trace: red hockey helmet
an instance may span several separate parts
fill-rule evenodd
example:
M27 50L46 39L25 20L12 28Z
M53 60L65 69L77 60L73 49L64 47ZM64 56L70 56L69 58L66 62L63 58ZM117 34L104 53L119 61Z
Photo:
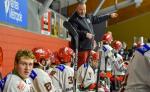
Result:
M99 53L94 51L91 51L91 55L93 60L99 60Z
M54 60L52 61L51 62L52 65L57 65L61 63L58 57L58 52L54 52L53 55L54 53Z
M55 61L55 57L54 52L53 52L49 49L45 49L48 51L50 60L51 62Z
M105 43L111 43L113 40L112 33L110 32L106 33L102 36L102 41Z
M71 59L74 53L72 49L68 47L63 47L65 48L61 48L59 51L58 56L60 60L61 63L64 63L71 62Z
M43 59L48 59L49 58L49 54L48 50L47 50L43 48L39 47L40 48L35 48L32 50L38 62L42 61L40 60Z
M121 42L116 40L116 41L113 42L112 46L115 50L119 51L122 47L122 43Z

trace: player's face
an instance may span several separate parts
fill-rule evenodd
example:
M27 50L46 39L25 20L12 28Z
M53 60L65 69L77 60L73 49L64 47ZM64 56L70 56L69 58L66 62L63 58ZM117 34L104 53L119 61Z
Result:
M32 69L33 69L33 65L34 59L21 57L20 61L16 64L15 63L15 68L18 73L23 79L28 78L30 74Z
M85 17L86 11L86 5L84 4L79 4L77 8L77 12L79 16L84 17Z
M98 66L98 61L97 60L93 60L92 62L92 66L95 68L99 67Z

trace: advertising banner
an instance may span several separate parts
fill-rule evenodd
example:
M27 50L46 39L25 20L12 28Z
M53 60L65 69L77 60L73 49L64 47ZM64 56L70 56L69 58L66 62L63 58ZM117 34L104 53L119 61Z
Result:
M27 26L27 12L28 14L27 1L29 0L0 0L0 8L1 6L0 11L0 22L7 24L14 25L20 27L26 28Z

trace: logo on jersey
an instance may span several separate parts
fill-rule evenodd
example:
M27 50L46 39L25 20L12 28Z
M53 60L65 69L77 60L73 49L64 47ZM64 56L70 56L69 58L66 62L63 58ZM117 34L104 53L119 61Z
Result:
M49 83L45 83L44 85L46 89L48 92L52 89L51 82L47 82Z
M20 91L23 91L24 90L26 85L25 84L23 81L20 81L17 87Z

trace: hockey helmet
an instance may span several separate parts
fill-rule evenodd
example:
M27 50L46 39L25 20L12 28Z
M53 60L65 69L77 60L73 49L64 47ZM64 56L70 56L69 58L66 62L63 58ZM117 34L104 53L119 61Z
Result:
M54 53L54 60L51 61L52 66L53 65L57 65L61 63L58 57L58 52L54 52L53 55Z
M91 51L91 55L93 60L99 60L99 53L94 51Z
M106 33L102 36L102 39L103 43L111 43L113 40L112 33L110 32Z
M40 62L42 58L43 59L48 59L50 57L49 54L48 50L40 47L36 48L35 48L32 50L36 58L37 62Z
M49 58L51 62L55 61L55 56L54 52L53 52L49 49L45 49L47 50L49 54Z
M61 63L64 63L71 62L71 60L73 56L74 53L72 49L68 47L63 47L65 48L61 48L59 51L58 56L60 60Z
M116 40L115 40L112 45L113 48L118 51L122 48L122 43L120 41Z

